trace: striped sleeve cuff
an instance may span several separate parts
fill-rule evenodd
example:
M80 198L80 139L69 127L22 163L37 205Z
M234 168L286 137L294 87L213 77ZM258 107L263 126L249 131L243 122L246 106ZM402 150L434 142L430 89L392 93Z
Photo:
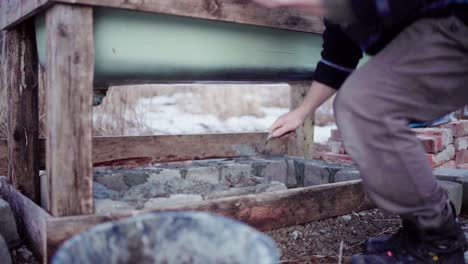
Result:
M314 80L318 82L322 83L335 89L339 89L348 77L355 69L344 67L322 59L317 65L314 75Z

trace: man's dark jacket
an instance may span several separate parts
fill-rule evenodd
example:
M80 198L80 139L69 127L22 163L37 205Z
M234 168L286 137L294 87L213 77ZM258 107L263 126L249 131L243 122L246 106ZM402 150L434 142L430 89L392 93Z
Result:
M322 59L317 65L314 76L315 80L338 90L346 79L357 66L364 52L370 55L374 55L382 49L403 29L418 19L432 17L447 17L455 14L465 24L460 26L468 26L468 0L357 0L349 0L351 4L351 10L354 15L353 22L348 25L342 24L338 25L329 21L325 21L326 29L323 35L323 44Z

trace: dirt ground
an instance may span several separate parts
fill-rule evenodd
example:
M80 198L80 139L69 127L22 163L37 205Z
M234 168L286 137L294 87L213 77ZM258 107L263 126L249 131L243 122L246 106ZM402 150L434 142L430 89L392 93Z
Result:
M341 243L343 243L342 255L348 257L360 252L362 243L369 237L387 235L397 231L400 224L398 217L385 215L378 210L365 211L367 212L355 213L344 216L281 229L275 230L268 233L277 243L282 253L281 263L338 263L338 257Z
M362 243L369 237L388 235L396 232L400 225L400 221L396 216L384 215L378 210L367 211L305 224L280 229L267 232L276 242L282 254L280 264L295 264L338 263L338 257L340 254L340 247L343 243L342 257L343 255L343 263L347 263L349 257L360 252ZM13 264L40 264L26 247L24 245L12 253ZM466 231L468 228L468 217L464 216L460 218Z

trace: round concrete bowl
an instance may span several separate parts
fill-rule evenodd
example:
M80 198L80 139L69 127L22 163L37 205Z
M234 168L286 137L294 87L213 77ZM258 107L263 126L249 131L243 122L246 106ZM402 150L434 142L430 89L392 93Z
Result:
M310 79L321 52L321 35L302 32L184 17L124 10L105 8L94 8L95 81L97 86L175 81L243 81L264 80L275 81ZM46 44L45 16L37 16L36 27L39 59L41 64L45 64Z
M52 259L52 264L109 264L136 264L185 264L189 263L198 264L278 264L278 252L274 242L267 236L246 225L239 222L222 217L198 212L187 212L175 213L167 212L139 216L118 222L102 224L80 234L65 242Z

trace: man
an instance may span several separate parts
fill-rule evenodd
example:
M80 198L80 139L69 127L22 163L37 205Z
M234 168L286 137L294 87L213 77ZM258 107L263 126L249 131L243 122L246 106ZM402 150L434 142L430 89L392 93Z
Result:
M346 147L360 170L365 188L372 199L381 209L401 216L403 228L393 237L368 239L363 254L352 257L352 264L402 263L446 263L457 264L464 263L464 252L467 248L464 236L446 193L436 181L421 144L408 126L409 122L420 122L432 120L463 107L468 101L468 0L462 0L302 0L254 0L259 3L271 7L287 6L300 8L326 17L322 58L317 66L312 87L301 106L278 119L270 129L271 137L279 137L293 131L301 125L307 115L313 112L339 89L335 102L335 116ZM364 51L373 57L363 67L355 69Z

